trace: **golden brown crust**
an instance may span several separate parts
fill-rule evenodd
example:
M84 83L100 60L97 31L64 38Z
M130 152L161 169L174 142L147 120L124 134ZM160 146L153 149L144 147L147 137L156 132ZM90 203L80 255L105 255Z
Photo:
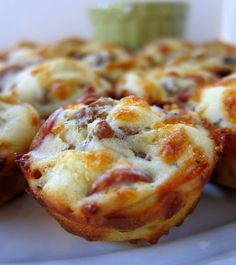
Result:
M212 169L198 161L187 174L183 174L183 168L177 171L174 178L156 189L154 198L149 196L143 201L138 203L131 207L112 212L101 218L100 213L100 207L98 203L84 204L81 210L83 213L83 217L79 217L76 213L69 209L60 210L54 207L54 203L49 201L45 202L46 201L31 190L28 192L35 197L42 205L46 207L47 211L57 219L64 229L71 233L81 236L91 241L118 241L129 240L134 243L134 239L132 232L136 230L138 240L144 240L152 244L157 242L161 236L167 233L172 226L181 224L188 214L191 213L196 206L200 196L198 192L204 186L206 181L205 176L210 176ZM193 190L189 190L184 187L193 181L197 176L199 177L195 185ZM121 194L120 199L125 202L127 195L129 198L133 194ZM191 164L195 161L191 157L185 167L188 168L188 163ZM140 230L145 229L145 234ZM185 190L181 190L181 185ZM139 207L144 209L140 211ZM150 225L146 223L150 221ZM155 208L153 204L155 202Z
M129 240L127 235L123 237L122 233L114 232L112 229L104 227L96 227L92 224L78 220L78 219L74 222L72 218L66 218L64 214L58 213L47 207L48 212L56 218L63 228L69 232L83 237L90 241L121 241L128 240L132 243L138 243L141 239L151 244L156 244L162 235L168 234L170 228L174 226L178 226L183 223L187 215L193 211L196 206L197 202L199 201L199 197L194 197L196 196L188 193L188 201L184 207L179 208L179 202L174 201L175 195L170 194L168 199L164 199L160 208L160 214L157 210L155 217L159 221L153 221L150 226L146 226L146 230L152 230L151 232L144 234L138 231L142 222L139 215L138 218L132 218L131 223L130 221L115 217L113 225L114 226L114 223L119 224L114 227L117 227L128 234L126 227L128 227L133 231L137 226L137 235L140 239L133 239L131 235ZM164 212L164 216L169 216L165 213L167 205L172 214L177 210L176 214L169 218L168 222L165 220L161 220L158 218L163 218L162 210Z

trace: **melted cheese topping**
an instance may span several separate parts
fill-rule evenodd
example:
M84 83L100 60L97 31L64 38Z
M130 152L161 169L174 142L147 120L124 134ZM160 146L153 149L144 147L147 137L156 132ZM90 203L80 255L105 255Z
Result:
M156 187L170 178L179 170L189 170L195 165L203 163L211 168L214 162L214 141L210 139L208 132L202 127L198 119L192 115L190 123L181 121L181 115L175 112L167 113L156 107L151 107L142 99L135 97L127 97L119 101L103 98L87 106L80 104L70 106L53 114L41 129L33 144L33 150L26 155L30 163L30 172L26 170L27 177L32 190L46 200L50 200L56 207L65 206L79 212L81 207L88 202L95 202L101 204L105 213L114 210L120 202L121 193L125 191L130 194L122 204L122 206L133 204L153 193Z
M39 65L30 67L21 71L11 83L10 81L4 89L4 92L16 96L23 101L31 104L40 112L41 116L47 116L59 107L72 102L79 98L92 95L101 96L106 96L110 91L110 85L105 80L101 78L99 74L87 67L86 65L75 60L58 58L59 59L53 59Z

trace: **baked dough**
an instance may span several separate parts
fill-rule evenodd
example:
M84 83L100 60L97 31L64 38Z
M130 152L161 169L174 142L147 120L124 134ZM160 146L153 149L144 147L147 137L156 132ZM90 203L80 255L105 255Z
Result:
M196 94L192 103L195 105L195 111L200 115L201 119L209 123L224 140L224 145L223 152L214 172L212 180L217 183L233 188L236 188L236 166L235 162L236 156L236 73L223 79L218 82L213 86L207 87Z
M129 95L135 95L143 98L147 100L150 104L154 104L161 105L169 103L176 103L180 105L185 104L198 87L202 87L217 80L217 78L212 74L206 71L199 69L193 69L186 67L164 67L151 70L141 70L131 71L123 75L120 79L116 86L116 96L119 98Z
M24 102L30 103L32 105L37 109L42 117L46 117L52 113L53 111L62 106L82 98L90 96L106 96L111 95L111 85L95 71L91 69L85 64L73 59L63 58L55 58L38 65L29 67L19 72L19 74L10 82L6 83L3 89L3 93L14 95Z
M15 157L15 153L22 153L28 151L29 146L39 127L40 121L38 113L29 105L20 103L17 99L10 97L0 95L0 205L1 205L8 201L23 191L25 187L25 181L20 171L16 165L14 161Z
M198 118L190 113L186 114L179 111L166 112L156 107L149 106L147 102L138 97L130 96L117 101L109 98L101 98L87 106L82 104L74 104L53 113L41 128L34 140L30 152L21 157L18 161L25 175L29 185L29 191L61 224L66 230L89 240L121 241L128 240L145 240L151 243L155 242L172 227L182 222L195 206L204 186L210 175L216 159L215 144L207 130L203 128Z

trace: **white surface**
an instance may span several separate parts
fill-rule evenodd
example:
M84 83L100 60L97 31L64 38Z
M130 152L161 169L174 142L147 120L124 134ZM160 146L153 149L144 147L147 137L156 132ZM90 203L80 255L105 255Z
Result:
M112 243L90 242L69 234L62 229L34 200L26 195L5 206L0 209L0 244L1 248L0 257L0 263L5 265L10 262L14 264L70 265L81 264L85 265L118 264L152 265L187 264L210 264L214 265L235 264L236 260L236 193L228 189L219 189L208 183L201 201L192 215L188 217L182 226L172 229L169 235L163 237L157 245L145 247L138 247L125 243Z
M100 2L130 1L134 0L81 0L0 0L0 49L5 48L13 44L20 39L32 39L38 41L54 41L69 35L78 35L84 37L91 37L92 34L87 11L89 5ZM189 0L190 6L190 10L186 34L186 38L196 41L203 41L226 36L222 32L225 28L222 23L223 3L227 5L228 1L236 1L234 0ZM147 0L135 0L139 2Z

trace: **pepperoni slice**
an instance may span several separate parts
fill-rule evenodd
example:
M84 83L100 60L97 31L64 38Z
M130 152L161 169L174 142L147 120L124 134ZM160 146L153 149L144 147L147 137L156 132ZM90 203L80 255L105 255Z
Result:
M148 183L152 182L152 178L143 172L142 172L138 170L126 168L117 168L99 177L93 184L91 188L88 192L88 195L92 195L94 193L98 192L115 184L119 184L125 182L131 183L140 182L144 182Z

